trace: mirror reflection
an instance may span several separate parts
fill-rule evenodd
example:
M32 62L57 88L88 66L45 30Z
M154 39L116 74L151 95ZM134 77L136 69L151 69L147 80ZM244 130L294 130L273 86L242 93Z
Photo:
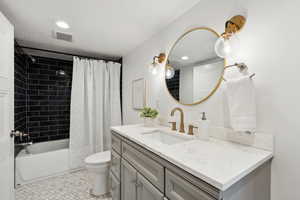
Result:
M190 105L200 103L207 99L213 94L221 83L224 70L225 60L217 56L214 50L215 43L218 38L218 34L212 30L207 28L197 28L186 33L179 38L171 50L168 57L165 72L165 76L167 88L172 97L181 103L186 105Z

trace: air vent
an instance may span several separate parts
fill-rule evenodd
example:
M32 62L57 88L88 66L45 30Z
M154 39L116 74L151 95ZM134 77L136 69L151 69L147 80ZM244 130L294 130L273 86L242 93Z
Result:
M68 42L72 42L72 35L67 33L57 32L55 32L55 38L59 40L67 41Z

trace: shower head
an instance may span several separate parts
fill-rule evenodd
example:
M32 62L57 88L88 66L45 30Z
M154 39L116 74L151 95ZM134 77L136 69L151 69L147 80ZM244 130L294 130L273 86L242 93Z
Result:
M33 64L34 62L35 64L36 60L34 57L30 57L30 58Z

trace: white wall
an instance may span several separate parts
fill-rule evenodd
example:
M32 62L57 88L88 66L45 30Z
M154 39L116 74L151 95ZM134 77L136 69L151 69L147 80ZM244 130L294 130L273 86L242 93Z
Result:
M179 84L179 100L184 103L189 104L193 103L193 99L194 83L193 84L194 76L194 71L193 67L184 67L180 69Z
M300 195L298 190L300 183L300 124L299 120L300 112L300 93L297 88L300 71L299 49L300 43L299 37L300 33L299 19L300 15L299 9L300 1L296 0L285 1L281 0L253 0L249 1L243 0L242 4L248 9L248 20L246 26L240 34L241 44L241 52L234 61L244 61L249 67L251 72L256 72L255 83L257 88L258 126L259 131L275 134L275 156L272 166L272 200L299 199ZM187 121L193 119L198 116L200 111L207 111L214 125L223 126L226 122L220 90L205 103L192 107L187 107L179 105L167 94L162 72L156 76L149 75L146 67L151 61L153 56L161 52L168 52L171 46L178 36L190 28L200 26L208 26L222 33L225 21L232 12L235 0L220 1L216 0L202 0L198 5L146 42L124 57L123 95L124 123L128 124L141 122L136 111L131 108L131 81L136 78L145 77L148 81L148 106L159 106L161 116L167 120L171 109L178 105L185 110Z
M220 61L222 62L216 62L198 66L193 67L193 83L194 87L192 92L193 100L192 102L196 102L206 97L215 87L218 84L223 71L224 65L224 61Z

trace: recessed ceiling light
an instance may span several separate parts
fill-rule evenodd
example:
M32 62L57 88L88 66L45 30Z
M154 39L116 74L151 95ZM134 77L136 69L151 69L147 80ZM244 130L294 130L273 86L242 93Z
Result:
M63 29L69 29L70 28L69 24L64 21L57 21L56 24L57 26Z
M181 59L184 60L188 60L190 58L187 56L182 56Z

